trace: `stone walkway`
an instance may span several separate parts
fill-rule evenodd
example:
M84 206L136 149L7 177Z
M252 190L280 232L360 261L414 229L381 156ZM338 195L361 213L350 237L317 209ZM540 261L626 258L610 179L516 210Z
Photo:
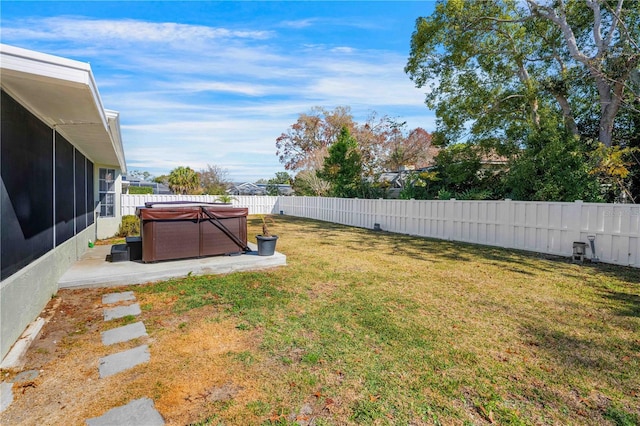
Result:
M153 426L165 424L163 418L155 408L152 400L148 398L141 398L130 402L124 406L113 408L101 416L86 420L88 426L108 426L145 425ZM98 367L100 378L108 377L150 361L150 353L148 345L144 344L131 349L111 354L100 359ZM135 302L136 298L132 290L127 292L106 294L102 299L103 305L118 305L103 308L103 314L104 322L128 316L138 316L141 312L139 304L135 303L129 304L123 304L127 302ZM101 335L102 343L106 346L148 336L143 322L138 322L105 331Z

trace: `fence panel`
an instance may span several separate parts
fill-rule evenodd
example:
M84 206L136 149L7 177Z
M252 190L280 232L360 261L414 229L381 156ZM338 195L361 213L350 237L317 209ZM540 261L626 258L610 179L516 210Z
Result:
M217 202L217 196L213 195L171 195L149 194L134 195L130 194L121 194L121 209L122 215L134 215L137 206L144 206L146 202L161 202L192 201L206 203L212 203ZM249 214L279 214L279 197L273 196L234 196L231 203L235 207L245 207L249 209ZM287 197L281 197L283 199Z
M346 199L323 197L301 197L237 196L232 202L233 206L249 208L249 214L285 214L371 229L378 223L383 230L397 233L525 250L564 256L572 256L573 242L584 242L589 244L589 237L593 237L598 259L603 262L640 267L640 206L634 205L589 203L529 202L505 200L497 201L428 200ZM181 201L216 202L216 196L142 195L123 194L121 200L122 215L135 214L135 208L148 202ZM592 257L589 247L587 257Z
M495 201L429 200L371 200L312 197L279 197L277 209L285 214L372 229L377 223L384 231L427 237L503 247L570 257L573 251L573 242L584 242L589 244L589 236L594 237L596 255L601 262L640 267L640 206L634 205L587 203L580 201L572 203L548 202L528 202L507 200ZM587 257L592 257L589 247Z

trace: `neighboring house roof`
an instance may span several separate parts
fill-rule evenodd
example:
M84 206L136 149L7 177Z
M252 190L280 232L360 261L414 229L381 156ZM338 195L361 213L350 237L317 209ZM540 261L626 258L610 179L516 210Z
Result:
M126 173L126 164L120 131L119 112L104 109L90 65L85 63L16 47L0 44L0 61L2 72L2 88L31 112L62 135L94 162L107 165L118 165L121 170Z
M276 186L278 190L278 193L282 195L292 195L294 192L290 184L278 184L258 183L260 184L255 184L256 186L265 190L265 194L269 187L271 187Z
M233 183L231 187L226 192L232 195L266 195L266 190L257 186L257 185L247 182L242 183Z

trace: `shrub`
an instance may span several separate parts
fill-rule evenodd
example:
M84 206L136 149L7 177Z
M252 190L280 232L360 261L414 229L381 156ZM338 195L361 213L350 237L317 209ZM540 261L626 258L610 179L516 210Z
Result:
M136 236L140 234L140 223L138 218L134 215L126 215L122 217L122 221L119 228L118 235L119 237Z
M153 194L153 188L151 187L137 186L130 186L129 189L129 194L137 195L144 194Z

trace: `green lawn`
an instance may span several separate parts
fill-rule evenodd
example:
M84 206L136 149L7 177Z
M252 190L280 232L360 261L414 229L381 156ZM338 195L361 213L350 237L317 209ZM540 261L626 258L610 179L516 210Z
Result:
M288 266L269 271L189 278L133 288L141 301L152 344L152 361L169 352L172 359L159 368L153 398L169 421L187 418L193 424L291 424L311 422L316 425L373 424L639 424L640 413L640 270L603 265L573 264L564 259L545 259L533 254L384 233L277 215L272 232L280 236L277 249L287 255ZM226 397L211 398L212 390L193 377L181 396L170 396L171 380L196 368L204 374L208 364L225 370L210 385L226 385ZM231 334L215 338L229 347L221 352L224 364L210 353L217 344L203 342L204 330L212 330L220 324ZM250 218L249 236L260 233L258 218ZM178 405L191 404L189 417L180 417L187 409ZM171 351L169 342L183 346Z

